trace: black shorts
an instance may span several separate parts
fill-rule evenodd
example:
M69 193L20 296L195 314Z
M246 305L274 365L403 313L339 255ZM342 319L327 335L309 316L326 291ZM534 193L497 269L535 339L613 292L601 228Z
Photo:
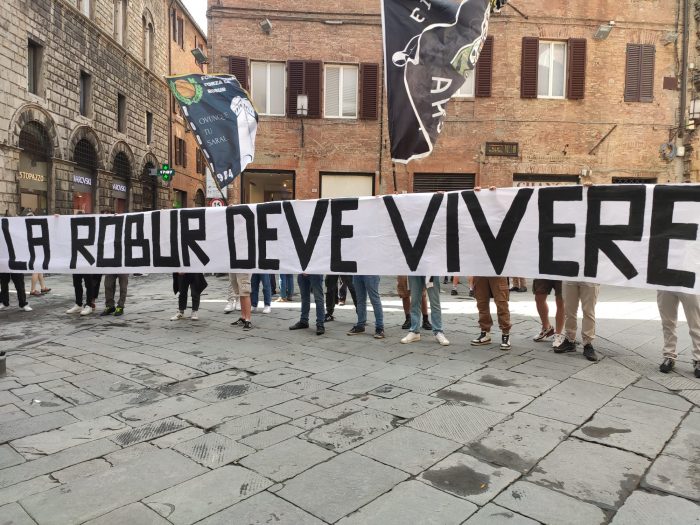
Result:
M549 295L553 289L556 297L562 297L562 281L558 280L538 279L533 279L533 293L536 295L542 294L543 295Z

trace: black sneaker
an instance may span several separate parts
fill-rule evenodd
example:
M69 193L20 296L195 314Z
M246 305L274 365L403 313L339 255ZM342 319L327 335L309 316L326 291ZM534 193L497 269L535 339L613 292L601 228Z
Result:
M475 290L471 289L469 291L469 297L474 298L474 291Z
M323 325L317 325L316 330L316 335L321 335L325 334L325 329Z
M107 307L101 312L100 316L105 316L115 314L116 308L112 306L111 307Z
M248 331L252 329L253 327L251 322L249 321L244 321L243 328L244 331Z
M519 287L517 291L521 293L527 292L528 288L526 287Z
M239 319L231 323L232 326L244 326L245 322L246 322L243 318L239 318Z
M289 327L289 330L309 329L309 323L300 321Z
M598 357L591 343L584 345L583 352L583 354L586 359L593 362L597 362L598 361Z
M576 347L575 342L570 341L568 338L565 338L561 345L553 348L554 353L560 354L565 353L576 352Z
M407 317L401 327L404 330L406 330L410 329L412 323L410 317Z
M518 292L519 290L519 288L514 286L512 287L510 287L509 290L511 292Z
M696 378L700 378L700 361L695 361L694 364L694 374Z
M443 282L443 284L448 284L448 277L444 277Z
M456 289L452 289L451 291L451 295L453 296L457 296L458 294L458 290Z
M428 319L424 319L422 324L422 328L427 331L432 331L433 329L432 325Z
M122 307L117 306L114 313L114 316L120 316L124 314L124 308Z
M665 358L661 365L660 364L659 370L663 373L668 373L674 369L675 365L675 360L670 358ZM696 367L696 371L697 373L697 369Z
M365 333L365 327L358 326L356 325L351 328L346 334L350 336Z
M510 337L509 334L502 334L502 338L500 346L500 349L505 351L510 350L512 346L510 341Z
M376 339L383 339L385 338L385 334L383 329L376 329L373 337Z
M333 315L329 313L326 313L324 320L326 322L330 322L335 320Z

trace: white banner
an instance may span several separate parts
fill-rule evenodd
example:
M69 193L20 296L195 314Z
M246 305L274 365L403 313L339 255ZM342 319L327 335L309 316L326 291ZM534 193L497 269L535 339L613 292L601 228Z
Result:
M0 218L0 272L96 273L245 272L394 275L497 275L578 280L644 288L665 288L700 293L700 243L697 236L700 217L700 185L626 185L582 187L520 188L428 194L275 202L254 205L157 211L119 215Z

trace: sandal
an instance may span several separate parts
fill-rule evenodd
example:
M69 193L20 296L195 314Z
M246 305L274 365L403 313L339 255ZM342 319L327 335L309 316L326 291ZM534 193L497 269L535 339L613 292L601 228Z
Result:
M50 292L51 290L51 288L46 288L41 290L41 294L45 294Z
M32 296L41 296L42 294L41 292L34 290L35 291L31 291L30 294Z

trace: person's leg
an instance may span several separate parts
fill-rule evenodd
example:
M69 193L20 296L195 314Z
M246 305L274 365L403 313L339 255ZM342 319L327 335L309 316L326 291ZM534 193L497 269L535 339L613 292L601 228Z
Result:
M421 327L421 302L424 298L423 291L425 284L424 276L409 276L408 278L411 300L411 307L410 311L411 317L411 322L410 331L419 334Z
M354 285L356 297L356 303L357 321L356 326L364 329L367 322L367 297L368 289L367 276L361 276L357 275L354 280Z
M316 310L316 321L317 327L323 327L325 318L324 296L323 289L323 275L310 275L309 284L310 284L310 288L314 295Z
M38 283L40 274L36 273L33 273L31 277L31 281L30 292L32 295L37 291L36 287Z
M199 291L195 291L193 286L191 284L190 286L192 305L192 313L194 313L198 312L200 304L200 300L201 296Z
M657 303L661 321L664 339L663 358L677 359L677 330L678 307L680 300L678 294L674 292L662 290L657 290Z
M257 308L259 299L259 289L261 281L260 274L255 273L251 275L251 280L250 284L251 286L250 297L251 307Z
M6 273L0 275L0 304L6 307L9 306L9 288L10 274L4 274Z
M17 292L18 300L19 307L22 308L28 305L24 277L24 275L20 273L12 273L11 278L14 286Z
M101 283L103 275L99 274L95 275L88 276L87 283L88 290L87 294L88 298L88 302L92 308L95 308L95 304L97 299L99 295L99 290Z
M580 286L580 297L582 313L583 317L582 322L582 341L584 346L592 343L595 337L595 328L596 324L595 319L595 309L599 292L599 285L592 286Z
M339 305L344 305L346 301L347 293L347 286L346 282L342 278L342 276L338 276L340 280L337 293L337 301Z
M509 335L512 326L510 318L509 305L509 292L507 278L500 277L498 278L490 278L490 286L494 300L496 305L499 327L503 335Z
M547 295L538 292L535 296L535 301L538 313L540 317L543 332L552 327L549 321L549 310L547 302Z
M263 294L264 306L270 306L272 299L272 281L274 276L270 274L262 274L261 278L263 290Z
M82 284L84 275L74 274L72 278L74 289L75 300L75 304L79 306L83 306L83 288Z
M107 274L104 278L104 285L105 305L108 310L115 307L115 302L114 300L117 276L113 274Z
M337 300L337 295L338 275L325 275L326 297L326 310L327 314L331 316L334 314L334 310Z
M179 287L178 304L178 308L181 313L185 311L187 307L188 295L189 282L186 275L179 275L178 278Z
M237 287L235 273L229 273L228 301L231 304L235 303L238 299Z
M252 282L252 278L251 274L236 274L237 285L240 303L241 305L241 317L244 321L251 322L252 307L253 305L251 297L252 291L251 286Z
M427 288L427 294L430 305L431 321L434 335L440 332L443 332L441 315L440 292L440 280L438 276L434 276L433 279L433 286Z
M128 281L129 277L128 274L122 274L118 276L119 281L119 285L120 291L117 306L123 309L124 308L127 295L128 285Z
M479 313L479 325L482 332L489 333L493 324L493 320L490 311L489 302L490 304L490 289L489 282L487 277L474 277L474 293L477 304L477 308Z
M380 280L380 276L366 276L366 292L372 305L375 319L375 333L384 330L383 308L379 291ZM361 301L358 291L358 301Z
M353 304L357 305L357 299L356 292L354 284L354 278L351 274L346 276L341 276L346 286L349 291L353 301Z
M42 272L35 275L37 275L40 286L40 288L41 292L45 292L49 290L47 286Z
M579 283L575 282L566 282L563 287L563 296L565 307L565 334L567 339L572 342L575 342L577 331L577 319L579 300Z
M301 304L300 322L308 325L310 312L310 293L311 287L308 275L299 274L297 282L299 289Z
M696 362L700 362L700 296L693 294L679 294L679 299L682 304L687 322L692 345L692 350L693 358Z

